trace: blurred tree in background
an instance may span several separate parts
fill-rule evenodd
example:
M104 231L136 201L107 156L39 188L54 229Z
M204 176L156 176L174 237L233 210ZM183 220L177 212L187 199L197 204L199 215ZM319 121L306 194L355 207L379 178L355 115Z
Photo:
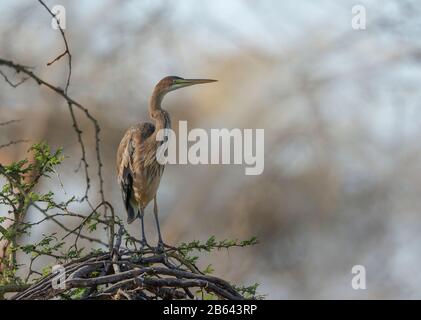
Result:
M416 1L359 1L367 10L367 29L354 31L351 26L353 1L304 1L298 6L295 1L115 1L61 1L67 13L66 34L71 46L73 65L69 95L78 99L101 124L101 148L104 197L114 205L117 215L123 212L118 186L114 181L114 154L127 126L146 119L149 95L156 81L168 74L219 79L218 85L167 97L165 107L171 112L173 123L187 119L190 128L265 128L265 172L260 176L245 176L241 166L209 166L175 165L167 167L159 194L163 231L169 243L178 244L194 239L205 241L211 236L243 239L256 234L261 243L252 249L217 253L200 260L204 269L210 263L231 282L261 282L260 291L272 298L417 298L421 280L417 272L421 259L418 248L421 227L419 194L420 190L419 141L421 134L419 102L420 63L419 8ZM1 145L20 140L26 141L0 149L0 164L26 159L28 146L45 139L54 151L61 146L68 157L60 170L60 179L41 180L35 191L42 195L53 189L58 203L74 195L79 199L84 198L86 181L78 137L73 128L66 100L46 88L26 81L14 89L3 80L0 84L1 122L20 120L1 127ZM64 60L47 66L64 48L59 32L50 27L48 14L36 1L2 1L0 8L3 17L0 23L0 57L29 66L40 77L65 89L68 67ZM82 132L89 163L96 163L95 128L83 112L76 111L75 116ZM351 268L358 263L367 268L367 290L353 291ZM57 232L52 222L23 237L25 242L39 243L45 234ZM98 180L94 180L88 193L93 203L101 203ZM22 75L1 66L0 70L15 84L22 80ZM96 229L91 235L106 243L104 229ZM92 211L88 203L77 207L85 217ZM35 219L35 208L30 208L26 214L27 223ZM153 219L147 214L147 230L153 231ZM94 177L98 168L91 165L89 174ZM86 241L83 246L97 249L96 245ZM46 264L40 259L33 267Z

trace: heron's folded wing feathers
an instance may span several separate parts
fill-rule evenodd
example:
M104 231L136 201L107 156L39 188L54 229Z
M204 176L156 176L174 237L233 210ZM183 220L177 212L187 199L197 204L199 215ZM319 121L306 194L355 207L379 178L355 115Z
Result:
M151 136L155 129L154 125L150 123L143 123L128 129L120 144L117 155L117 169L119 182L121 187L123 200L128 214L131 210L131 201L133 201L133 180L136 173L134 168L140 167L134 163L135 159L139 159L138 155L142 152L143 144L147 138Z

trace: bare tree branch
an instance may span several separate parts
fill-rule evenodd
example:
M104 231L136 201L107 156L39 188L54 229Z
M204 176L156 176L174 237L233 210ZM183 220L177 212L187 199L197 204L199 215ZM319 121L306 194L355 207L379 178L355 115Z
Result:
M97 163L98 169L97 173L99 181L99 191L101 198L101 202L105 202L105 197L103 187L104 182L102 174L102 168L103 166L100 151L100 127L98 122L91 114L89 110L73 99L61 88L53 85L42 79L36 75L27 67L20 64L15 63L11 61L0 58L0 65L3 65L13 69L18 73L22 72L23 73L31 78L39 84L45 86L64 98L70 108L75 106L85 114L87 118L91 121L94 127L95 131L95 144ZM88 174L87 179L87 189L85 192L85 197L86 199L89 188L90 182ZM85 154L82 159L85 161L86 173L88 173L88 165ZM77 130L78 136L82 134L82 133L76 126ZM81 141L81 138L78 140Z

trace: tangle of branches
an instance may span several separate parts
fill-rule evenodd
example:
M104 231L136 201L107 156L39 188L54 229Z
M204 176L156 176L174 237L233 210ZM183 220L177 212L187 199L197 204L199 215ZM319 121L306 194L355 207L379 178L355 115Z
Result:
M152 248L133 250L120 248L123 232L121 227L113 251L108 253L99 252L91 254L81 259L75 260L63 265L63 274L57 274L52 273L43 277L33 285L23 287L23 291L15 295L12 299L16 300L31 299L50 299L54 298L81 299L115 299L138 300L173 299L221 299L240 300L255 293L252 287L244 288L236 288L223 279L206 274L198 269L192 261L183 254L183 247L171 249L160 253Z

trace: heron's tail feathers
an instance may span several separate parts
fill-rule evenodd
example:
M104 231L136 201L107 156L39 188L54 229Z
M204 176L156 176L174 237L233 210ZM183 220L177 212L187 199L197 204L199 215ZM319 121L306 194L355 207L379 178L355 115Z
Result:
M130 224L139 217L138 207L133 206L130 202L127 209L127 223Z

